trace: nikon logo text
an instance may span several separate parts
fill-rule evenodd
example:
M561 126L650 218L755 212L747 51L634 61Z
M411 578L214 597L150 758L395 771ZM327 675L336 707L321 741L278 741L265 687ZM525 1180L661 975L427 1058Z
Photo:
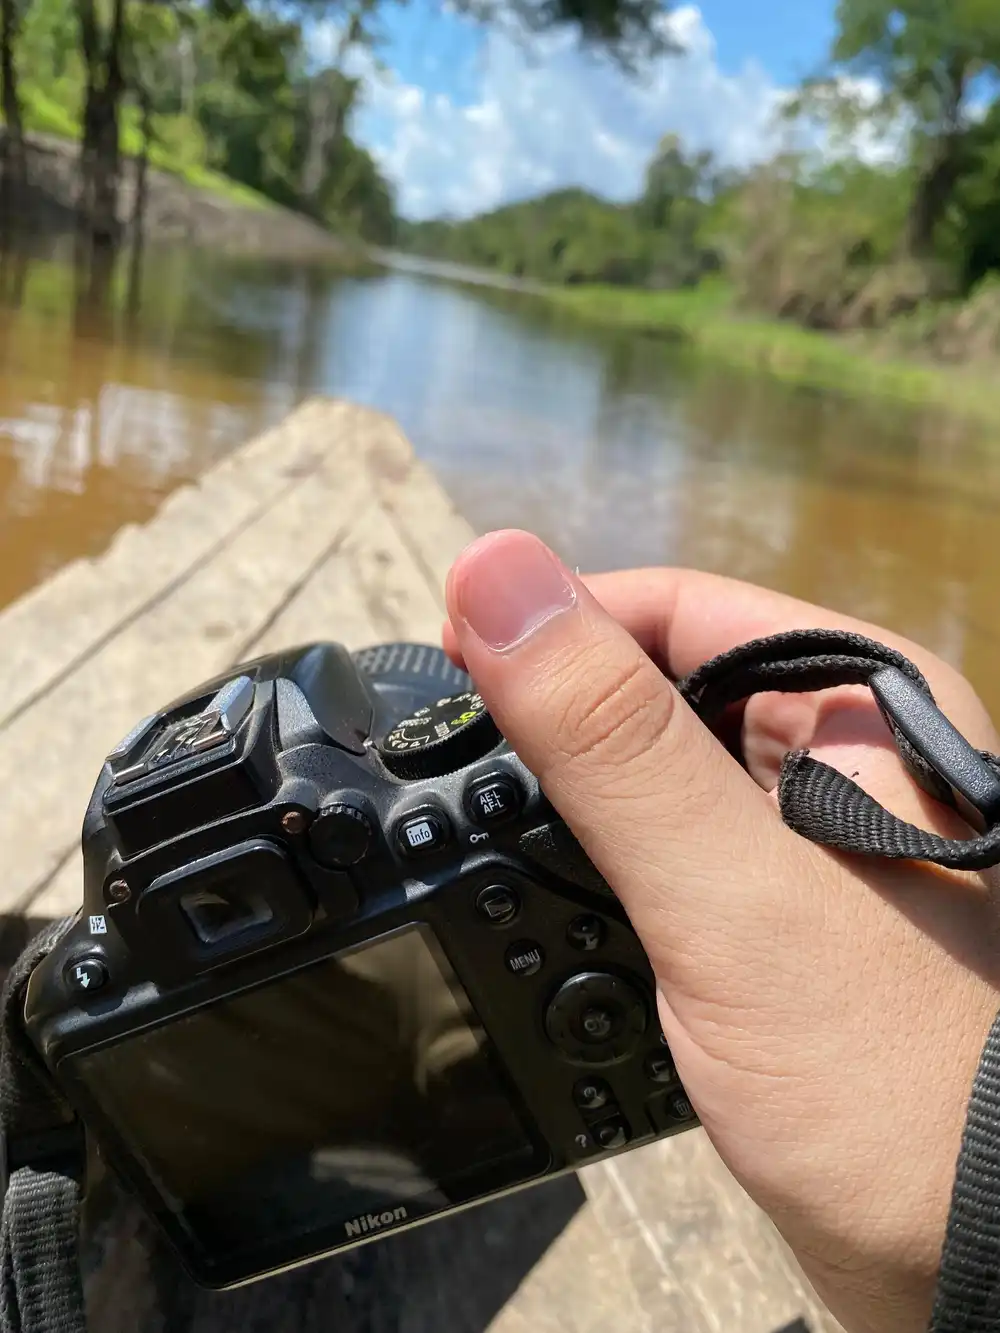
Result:
M388 1210L378 1213L367 1213L345 1223L346 1235L353 1237L377 1231L384 1227L407 1218L407 1208L399 1206L392 1210Z

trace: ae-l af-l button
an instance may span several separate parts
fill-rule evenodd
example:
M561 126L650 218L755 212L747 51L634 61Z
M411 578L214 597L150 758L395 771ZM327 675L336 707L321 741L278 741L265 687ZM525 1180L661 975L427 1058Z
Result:
M475 784L466 797L466 807L473 821L481 826L490 826L506 822L518 814L521 806L521 796L515 784L507 778L498 777L481 781Z

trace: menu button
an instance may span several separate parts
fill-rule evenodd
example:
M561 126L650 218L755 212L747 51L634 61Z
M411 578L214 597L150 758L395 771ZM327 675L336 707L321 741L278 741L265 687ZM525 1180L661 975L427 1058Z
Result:
M508 971L516 977L531 976L537 974L542 968L544 961L544 951L541 945L533 941L519 941L508 948L505 955L505 964Z

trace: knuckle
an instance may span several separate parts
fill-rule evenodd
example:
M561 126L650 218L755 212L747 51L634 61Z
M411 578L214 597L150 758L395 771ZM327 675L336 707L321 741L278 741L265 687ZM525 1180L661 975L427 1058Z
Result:
M657 749L670 727L678 697L649 660L638 650L624 661L595 661L592 651L575 657L560 673L551 703L561 759L566 762L597 764L608 768L631 764Z

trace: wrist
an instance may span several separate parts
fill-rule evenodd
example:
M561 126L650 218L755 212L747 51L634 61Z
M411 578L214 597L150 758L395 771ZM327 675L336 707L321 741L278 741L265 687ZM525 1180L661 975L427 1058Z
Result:
M784 1231L818 1293L850 1333L927 1333L932 1316L972 1088L1000 1002L996 989L979 978L968 977L966 987L937 990L934 1027L944 1022L954 1035L949 1045L940 1045L936 1068L928 1068L926 1055L931 1043L912 1040L913 1033L899 1032L899 1044L909 1058L888 1067L880 1084L869 1083L864 1134L843 1145L852 1163L841 1175L837 1196L821 1207L801 1233L818 1239L797 1247L793 1236ZM1000 1188L992 1204L1000 1217ZM855 1085L856 1094L864 1097L864 1086ZM994 1127L1000 1141L1000 1119Z

